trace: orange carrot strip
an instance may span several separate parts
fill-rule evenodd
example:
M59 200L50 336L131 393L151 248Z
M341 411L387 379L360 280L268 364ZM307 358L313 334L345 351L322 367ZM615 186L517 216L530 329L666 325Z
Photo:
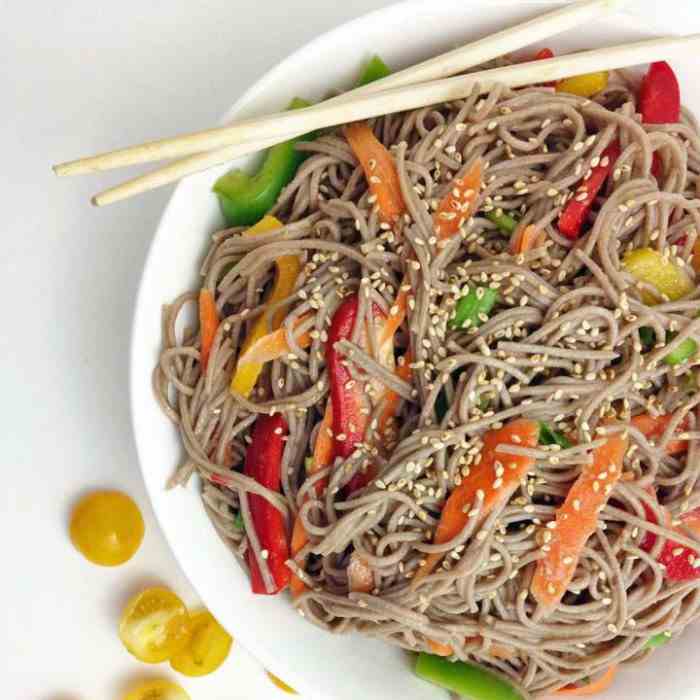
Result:
M504 645L496 644L492 644L489 648L489 653L492 657L503 660L512 660L516 655L515 650L512 648ZM474 637L469 637L465 638L465 643L477 643L481 644L482 639L479 635Z
M403 289L408 283L407 275L402 282L398 293L389 314L384 323L379 336L380 347L393 338L395 334L402 324L406 316L407 312L408 292ZM391 313L393 309L396 313Z
M510 243L511 254L515 255L523 253L535 248L538 243L539 237L542 232L532 224L531 224L520 230L516 230Z
M266 334L258 338L246 348L240 357L238 364L242 365L253 362L264 364L265 363L279 358L293 351L287 341L285 328L281 327L276 330ZM308 331L294 337L297 343L302 348L308 347L311 343L311 337ZM308 316L303 316L298 318L294 325L295 328L308 318Z
M446 657L451 656L454 652L452 646L431 639L427 639L427 646L433 654ZM507 660L513 659L515 655L514 650L503 645L494 644L489 649L489 654L493 657L498 659ZM466 644L473 643L482 644L482 639L479 635L474 637L465 637Z
M200 290L199 299L200 334L201 338L201 363L203 371L206 371L210 354L219 324L219 318L214 296L210 290L204 288Z
M631 418L630 422L636 428L648 439L656 441L660 440L667 428L673 418L672 414L653 416L649 414L639 414ZM670 440L665 448L668 455L675 455L687 451L688 445L688 440ZM687 427L688 423L687 418L679 425L679 430L684 431Z
M380 435L384 436L388 429L390 421L396 415L401 398L399 395L392 391L387 391L384 397L384 405L378 417L378 431ZM404 356L403 363L398 364L394 374L405 381L410 381L412 374L412 370L410 366L411 361L411 355L409 350Z
M332 404L329 399L321 424L317 433L313 456L308 468L307 476L313 475L330 464L333 452L334 442L330 434L333 422ZM297 515L294 523L290 547L292 559L308 543L309 539L301 518ZM302 580L293 574L291 579L290 586L293 597L297 597L306 590L306 586ZM316 493L320 495L325 489L327 482L325 478L315 484Z
M483 163L479 157L464 176L455 178L451 184L449 193L441 200L433 217L435 231L438 237L442 239L448 238L456 234L464 223L471 215L482 185L482 177Z
M574 575L580 554L588 539L596 529L600 507L605 505L622 472L623 460L629 441L619 433L610 436L604 444L594 450L592 464L583 466L581 474L571 488L563 505L555 511L555 527L549 531L552 537L548 543L549 549L538 562L531 586L531 593L548 615L557 607Z
M695 242L693 247L692 262L691 260L692 266L696 273L700 273L700 237Z
M618 669L617 665L612 665L600 676L585 686L571 687L565 687L556 691L556 695L570 696L589 696L597 694L605 690L611 686L616 675Z
M478 492L482 492L484 497L480 513L481 519L485 518L490 511L510 498L522 479L535 462L532 458L519 455L513 455L497 451L498 446L504 444L533 448L538 444L539 424L535 421L524 419L517 419L496 430L491 430L485 433L480 462L471 468L471 473L450 495L446 502L433 540L434 544L441 544L455 538L468 522L470 506L476 501ZM434 570L444 555L439 553L433 553L426 558L426 564L417 571L412 583L413 588Z
M375 196L381 218L387 223L394 224L405 211L405 204L401 191L398 173L393 157L383 144L378 140L366 122L355 122L344 127L343 132L364 171L371 193Z
M368 563L354 552L347 569L350 591L369 592L374 588L374 579L372 571ZM383 398L384 402L383 407L377 419L377 431L382 441L386 440L389 432L390 422L396 415L401 397L391 390L387 390ZM405 380L410 379L412 371L410 367L410 355L408 351L404 357L404 362L396 368L395 374ZM367 471L367 478L368 482L376 478L376 466L369 464ZM393 342L390 349L393 355Z
M374 578L372 570L367 562L358 554L355 551L351 556L347 569L350 591L368 593L374 588Z
M453 655L453 649L450 645L439 642L431 639L426 639L427 645L431 653L435 655L444 657L448 657Z

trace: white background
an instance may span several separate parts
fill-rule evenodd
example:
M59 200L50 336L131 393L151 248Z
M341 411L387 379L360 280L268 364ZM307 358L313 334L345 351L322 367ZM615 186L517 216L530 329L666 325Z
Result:
M3 326L0 338L0 437L3 478L0 494L0 600L0 651L3 697L9 700L116 700L126 685L143 675L175 677L167 666L150 668L131 659L117 639L117 621L124 601L143 586L159 581L193 604L197 599L167 548L147 502L136 459L129 422L127 392L127 352L133 303L145 252L169 192L162 191L100 211L89 206L88 196L116 179L112 176L67 180L53 178L50 163L150 138L212 125L244 89L287 54L321 32L387 2L383 0L257 0L121 0L117 2L0 0L0 304ZM123 489L138 501L146 521L146 538L135 558L122 568L102 569L89 564L72 548L66 533L71 504L86 490L103 487ZM223 668L206 679L180 679L194 700L283 697L267 680L261 668L237 645ZM652 28L662 19L681 31L698 31L700 20L691 0L636 3L635 12L647 16Z

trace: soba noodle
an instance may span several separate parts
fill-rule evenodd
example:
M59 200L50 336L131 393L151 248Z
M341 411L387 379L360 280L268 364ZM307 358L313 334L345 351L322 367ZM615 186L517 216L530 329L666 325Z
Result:
M244 567L246 548L258 548L246 496L260 494L292 521L299 513L311 540L291 566L310 588L293 602L308 621L334 632L358 632L413 651L427 650L428 639L451 645L457 658L483 664L507 676L523 691L536 697L620 663L644 660L651 635L679 632L700 613L700 584L667 581L657 556L667 538L697 549L693 535L651 523L646 512L666 522L648 487L658 486L662 505L675 517L700 504L700 399L691 363L671 368L660 359L689 336L700 342L700 293L650 307L641 302L641 288L620 265L625 250L646 246L665 251L695 279L690 259L700 225L700 134L690 113L680 125L644 126L636 115L634 91L618 75L618 82L591 101L543 88L476 90L468 99L374 120L374 133L394 154L408 213L393 230L381 222L361 168L340 130L297 146L309 155L271 213L286 223L279 232L243 238L239 227L214 234L202 268L202 286L214 291L222 319L204 376L200 373L198 331L179 328L178 317L197 296L186 293L165 309L162 353L154 374L155 391L167 415L177 424L187 456L171 482L183 485L194 472L202 476L204 503L218 532ZM405 383L379 364L375 349L342 342L355 376L385 383L403 398L394 443L378 455L370 436L351 458L305 480L304 460L312 450L329 392L323 349L331 316L345 295L360 291L359 328L373 302L388 313L406 271L411 283L409 327L397 336L397 355L413 347L412 383ZM565 598L554 613L543 619L528 590L547 524L606 430L600 419L613 410L622 421L639 412L673 413L676 418L656 445L630 426L625 468L631 479L618 482L583 553ZM463 532L445 544L430 543L443 502L477 457L483 432L519 416L541 420L576 438L576 447L503 448L535 458L534 470L509 502L480 521L478 502ZM228 391L237 353L251 321L260 314L278 255L299 255L305 265L283 324L292 353L267 365L253 395L247 400ZM239 471L257 414L283 412L290 426L282 463L282 493L272 493ZM574 243L558 233L556 217L615 139L623 150L589 233ZM455 177L479 157L486 165L476 212L453 242L437 243L431 214ZM500 302L480 328L453 330L448 324L457 300L471 283L498 289ZM506 238L484 214L495 209L518 214L522 226L533 222L546 233L542 245L524 254L509 255ZM359 553L373 570L374 588L370 593L349 592L347 569L351 550ZM371 460L379 469L379 478L347 500L340 489ZM410 581L429 553L445 553L442 565L414 590ZM668 456L664 447L683 420L690 446L687 455ZM660 189L649 175L654 151L663 157L667 173ZM657 346L643 354L639 330L644 325L654 330ZM512 647L516 654L506 660L490 654L494 645ZM648 532L660 535L651 553L639 546ZM311 331L311 347L301 348L294 335ZM435 405L443 391L448 410L440 421ZM326 476L330 481L323 497L312 486ZM665 348L666 330L678 333Z

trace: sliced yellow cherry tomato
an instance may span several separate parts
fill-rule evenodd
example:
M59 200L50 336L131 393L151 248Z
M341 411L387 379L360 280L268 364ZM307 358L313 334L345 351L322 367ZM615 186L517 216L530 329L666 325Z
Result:
M144 522L138 507L130 497L118 491L96 491L82 498L73 510L70 523L70 536L74 546L90 561L101 566L116 566L128 561L138 549L142 541L144 533Z
M150 680L138 684L132 688L123 696L122 700L190 700L190 696L182 687L177 684L167 680Z
M191 615L192 634L187 645L170 659L170 664L173 669L187 676L199 676L208 674L216 670L228 656L232 643L232 638L217 621L210 612L203 610Z
M652 285L661 295L665 295L669 300L674 301L690 293L693 289L693 284L684 270L664 256L659 251L649 248L640 248L626 253L623 259L623 265L626 271L638 280ZM652 305L659 303L661 299L649 291L642 291L642 300L645 304Z
M167 589L160 587L154 587L145 590L132 598L127 605L123 613L119 628L119 635L127 650L141 661L148 663L159 663L169 659L179 652L188 644L192 631L192 623L186 607L179 597Z
M583 97L590 97L596 94L605 88L608 83L609 73L606 71L600 71L567 78L560 81L556 84L556 91L568 93Z
M285 693L297 695L299 693L292 688L279 678L270 672L266 671L267 676L271 681L276 686Z

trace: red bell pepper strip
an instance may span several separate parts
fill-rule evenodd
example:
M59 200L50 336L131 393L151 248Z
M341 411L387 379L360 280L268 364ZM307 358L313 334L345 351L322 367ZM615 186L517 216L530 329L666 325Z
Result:
M667 539L656 560L665 566L665 578L670 581L683 582L700 578L700 567L696 568L694 564L696 560L700 562L700 552L672 540ZM640 545L641 549L647 552L652 551L658 537L655 533L647 532ZM650 507L644 504L646 518L650 523L658 524L658 520ZM666 512L665 525L671 527L671 515ZM691 521L695 521L695 512L691 511L688 515Z
M349 340L353 332L358 311L359 299L357 294L352 294L344 300L334 314L328 334L326 349L326 357L330 380L330 393L332 405L334 445L333 460L338 457L345 459L351 456L358 444L363 441L370 416L362 410L368 407L364 384L355 381L348 367L344 363L344 356L335 349L335 344L342 340ZM371 474L358 473L351 480L347 487L347 493L351 493L365 486L372 479ZM377 305L373 305L373 314L384 319L384 314Z
M643 122L647 124L659 124L676 123L680 120L681 104L679 83L673 70L667 62L661 61L651 64L643 80L640 95L640 108Z
M558 227L561 233L571 240L576 240L580 234L582 226L598 193L603 186L620 155L620 148L618 143L614 142L607 147L601 155L600 163L592 169L591 176L583 183L582 188L577 192L577 196L566 204L559 218ZM585 190L586 198L579 202L578 197Z
M554 52L549 48L542 48L534 55L534 60L544 60L554 58ZM547 87L556 87L556 81L550 81L542 84Z
M267 552L266 562L274 581L274 589L269 591L266 587L257 560L253 552L249 549L246 556L251 576L252 591L257 594L272 595L280 592L290 583L291 572L285 563L289 558L289 544L283 515L262 496L251 494L248 498L253 524L263 552ZM253 429L251 445L247 448L244 473L270 490L280 491L282 454L284 446L284 437L288 432L287 424L282 414L275 414L271 416L262 415L257 418Z
M655 124L676 123L680 121L681 105L679 84L674 72L667 62L662 61L651 64L643 80L640 93L640 108L643 122L647 124ZM651 172L658 180L663 173L663 166L659 155L655 152Z

